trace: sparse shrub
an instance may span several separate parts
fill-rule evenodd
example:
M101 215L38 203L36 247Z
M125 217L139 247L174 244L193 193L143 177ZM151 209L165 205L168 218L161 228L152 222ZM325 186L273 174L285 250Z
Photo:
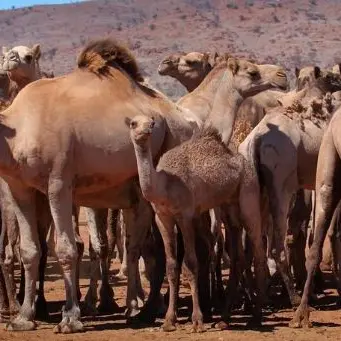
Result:
M180 17L182 20L186 20L187 16L188 15L181 15Z
M153 17L155 20L157 18L157 14L154 14Z
M228 7L226 8L234 9L238 9L238 5L234 2L231 2L226 5Z
M241 15L239 16L240 20L241 21L245 21L246 20L245 16Z
M252 0L247 0L245 4L246 6L251 7L254 5L254 1Z
M156 26L156 25L152 23L152 24L149 25L150 30L155 30Z
M315 6L317 4L316 1L317 0L311 0L309 1L311 5Z
M122 23L118 23L117 28L118 31L122 31Z
M278 16L274 14L273 17L273 19L275 23L279 23L280 21L281 20L277 17Z

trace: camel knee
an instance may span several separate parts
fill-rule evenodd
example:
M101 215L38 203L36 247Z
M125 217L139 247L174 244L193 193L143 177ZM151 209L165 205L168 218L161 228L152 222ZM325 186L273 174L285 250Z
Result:
M29 266L36 266L38 267L40 260L41 256L41 252L40 248L36 245L34 244L30 244L26 243L26 245L21 245L20 248L20 254L21 260L25 268Z
M57 242L56 253L59 261L61 265L73 263L77 261L78 257L78 249L77 251L76 243L73 243L69 241L65 241L60 242L60 241Z

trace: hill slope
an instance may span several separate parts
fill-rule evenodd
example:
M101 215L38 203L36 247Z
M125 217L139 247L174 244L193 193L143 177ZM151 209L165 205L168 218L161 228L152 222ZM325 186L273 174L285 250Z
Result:
M0 45L10 45L40 43L43 51L42 68L54 70L57 75L70 71L74 67L77 54L88 40L109 35L126 42L136 55L141 66L153 84L174 98L184 93L184 89L175 81L157 75L157 65L165 55L178 51L226 51L255 58L262 62L275 62L286 67L292 72L293 68L311 64L329 66L341 61L341 2L337 0L327 0L323 1L307 0L210 0L98 0L75 4L48 6L39 6L0 12Z

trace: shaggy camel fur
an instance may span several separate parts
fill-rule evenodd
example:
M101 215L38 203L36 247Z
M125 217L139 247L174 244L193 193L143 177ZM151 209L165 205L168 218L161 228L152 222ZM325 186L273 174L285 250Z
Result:
M6 101L12 101L21 89L31 82L41 78L41 73L39 65L39 61L41 54L40 45L36 44L31 48L24 46L17 46L10 49L4 46L2 50L3 56L2 64L0 67L2 71L7 73L8 80L2 77L3 82L1 85L2 99Z
M266 260L262 242L261 226L259 204L257 175L252 171L252 167L243 160L240 155L234 155L227 147L230 140L237 110L243 99L256 93L277 86L262 71L261 67L246 61L230 58L219 86L210 115L199 132L190 140L167 152L161 158L155 171L151 150L151 136L155 122L151 117L141 116L126 120L131 130L131 138L135 148L140 182L143 195L151 202L156 213L156 220L165 244L168 280L170 287L170 300L163 328L167 331L174 330L176 321L176 295L178 288L178 273L175 247L174 224L178 225L182 233L184 244L184 262L190 282L193 304L192 322L194 331L204 331L202 312L199 307L198 286L198 269L194 241L195 232L193 228L192 221L199 213L224 203L238 206L254 247L257 284L260 296L264 298ZM258 305L259 313L261 309Z
M270 211L273 218L275 245L273 256L287 288L292 306L298 305L300 299L295 291L291 274L288 268L287 253L284 246L287 229L287 218L291 197L300 188L313 189L315 181L315 170L320 143L325 128L329 119L331 107L326 108L313 104L311 109L309 103L312 98L320 98L327 92L332 92L341 89L341 77L328 71L322 71L316 67L316 78L310 86L298 92L302 102L296 102L286 109L281 109L279 113L266 115L263 119L240 146L239 151L249 160L253 160L258 164L260 180L264 184L270 199Z
M2 113L1 132L3 146L0 158L0 174L7 182L11 191L16 214L19 222L21 255L25 269L25 298L19 314L6 328L14 330L34 330L34 286L37 276L37 267L40 254L35 213L35 192L40 191L47 195L57 235L56 251L65 281L66 295L66 304L63 309L62 322L55 328L56 332L75 332L83 330L80 315L75 282L76 273L77 251L72 225L72 201L79 205L94 207L126 208L128 217L125 223L135 228L139 226L139 214L145 206L134 178L137 174L136 157L124 121L124 117L133 117L140 113L156 117L152 138L152 152L154 158L192 136L192 126L184 117L186 112L161 94L141 83L142 78L135 60L130 51L111 40L101 40L88 45L79 57L77 69L66 76L36 81L22 90L9 108ZM273 81L282 84L283 78L270 72Z
M290 327L310 327L309 317L310 309L308 305L308 301L312 288L312 284L313 276L321 260L323 243L332 220L333 214L338 215L339 208L335 211L341 199L341 184L340 180L341 160L340 149L341 151L341 136L339 131L339 127L341 123L341 109L338 109L331 120L323 137L318 157L316 176L316 184L315 188L316 194L316 206L315 227L314 240L309 252L306 264L307 272L308 273L300 305L296 311L293 319L290 323Z

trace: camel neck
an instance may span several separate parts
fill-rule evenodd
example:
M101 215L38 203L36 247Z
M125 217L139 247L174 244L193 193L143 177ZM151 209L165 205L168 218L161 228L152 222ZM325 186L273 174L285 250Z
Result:
M139 179L141 189L144 196L148 201L153 201L156 191L156 183L157 173L154 167L152 155L151 150L151 144L149 140L145 145L141 146L133 142L136 156Z
M19 91L25 87L27 85L38 78L31 79L30 77L20 75L13 73L8 73L8 76L11 82L15 83L18 90Z
M243 98L239 93L232 85L232 74L227 70L222 78L221 83L215 96L211 112L208 117L205 123L205 128L211 127L217 130L222 139L222 142L226 145L228 145L232 135L236 114L243 100Z

